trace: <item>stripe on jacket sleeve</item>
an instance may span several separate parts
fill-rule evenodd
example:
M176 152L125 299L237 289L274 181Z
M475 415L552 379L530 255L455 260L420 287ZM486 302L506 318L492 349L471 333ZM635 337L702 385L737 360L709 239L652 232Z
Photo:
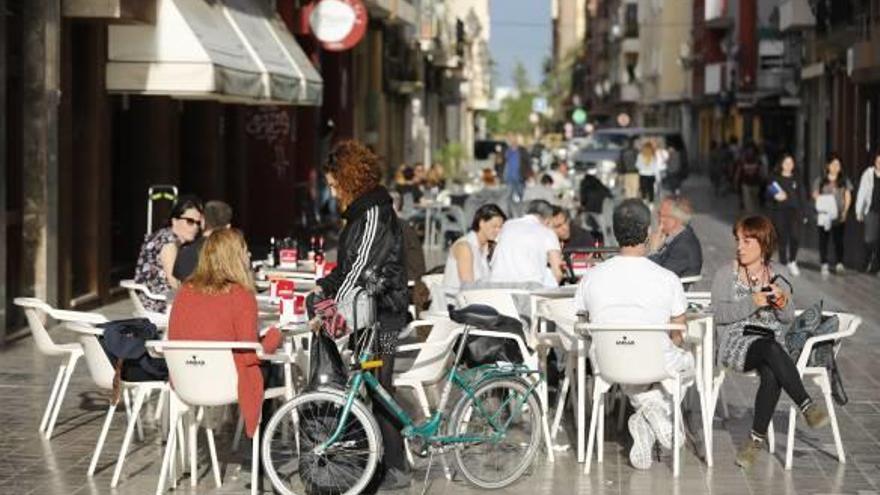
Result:
M378 220L378 207L374 205L367 213L367 218L366 227L362 236L362 241L358 249L357 256L339 289L336 299L338 301L343 300L346 294L354 288L368 260L377 229Z

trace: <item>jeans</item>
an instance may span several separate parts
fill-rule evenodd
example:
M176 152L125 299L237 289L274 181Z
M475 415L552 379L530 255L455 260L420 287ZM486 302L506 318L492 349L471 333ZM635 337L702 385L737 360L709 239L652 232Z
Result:
M830 259L829 254L829 243L833 242L837 262L842 264L844 249L844 228L845 224L841 223L833 223L830 230L826 230L820 227L818 230L819 242L820 260L822 264L828 264Z
M779 262L785 264L796 261L799 247L800 234L802 225L802 216L799 210L792 208L783 208L772 211L772 217L773 223L778 235L778 246Z
M762 338L752 343L746 354L744 371L757 371L760 378L760 383L755 401L755 410L752 428L753 432L762 436L766 434L783 388L797 406L801 407L810 401L810 397L805 390L800 376L794 363L788 353L777 341L767 338Z

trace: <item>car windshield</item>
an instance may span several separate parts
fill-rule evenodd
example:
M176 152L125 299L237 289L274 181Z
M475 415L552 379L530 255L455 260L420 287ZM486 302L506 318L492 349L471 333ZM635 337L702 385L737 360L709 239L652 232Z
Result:
M594 134L588 138L581 148L581 150L618 150L623 148L627 140L627 135L622 134L601 133L603 134Z

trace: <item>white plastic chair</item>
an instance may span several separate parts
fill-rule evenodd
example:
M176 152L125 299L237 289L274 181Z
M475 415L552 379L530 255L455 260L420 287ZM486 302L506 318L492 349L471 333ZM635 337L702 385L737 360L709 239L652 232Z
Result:
M694 275L692 276L681 277L680 280L683 286L687 288L688 287L701 281L702 281L702 275Z
M821 389L829 417L839 463L845 464L846 460L833 401L829 373L825 367L808 366L809 357L815 345L822 342L833 341L835 357L839 352L843 339L851 336L856 332L862 321L860 317L850 313L823 312L824 316L836 315L839 319L839 331L831 333L812 337L807 340L796 364L798 370L802 378L810 377ZM789 409L789 414L785 469L791 471L792 464L795 429L798 409L793 404Z
M14 299L14 304L23 308L37 348L43 354L50 357L65 357L66 361L61 364L55 378L47 405L41 420L39 430L47 439L51 439L60 409L64 399L71 376L75 369L77 362L83 355L83 349L79 343L56 344L49 334L44 323L45 317L50 317L60 322L71 322L102 323L108 320L100 314L55 309L39 299L21 297Z
M597 462L603 463L604 425L604 405L603 396L613 384L644 385L659 383L672 392L673 406L673 474L677 479L680 469L679 436L681 432L682 422L680 404L684 391L683 379L691 377L694 373L670 374L667 369L664 351L669 332L675 330L686 331L685 325L675 324L649 325L607 324L588 324L583 327L591 334L595 360L593 373L594 377L593 403L589 431L585 471L588 475L591 469L593 444L597 444Z
M146 298L157 301L167 302L167 297L162 294L156 294L152 292L143 284L136 283L134 280L121 280L119 286L127 290L135 309L133 315L137 317L143 317L148 319L159 328L166 328L168 325L168 314L147 310L140 299L139 294L143 294Z
M169 371L169 377L174 386L170 401L171 423L156 493L161 494L164 490L169 471L173 469L173 455L178 436L177 425L183 414L193 408L230 405L238 402L238 374L233 358L233 350L252 350L265 359L270 358L262 355L262 345L258 343L209 341L182 341L147 341L147 348L164 355ZM251 494L257 494L259 458L260 431L259 427L253 439L252 448ZM197 420L189 424L189 432L191 485L195 486L198 472L195 453ZM220 476L212 430L206 428L216 487L220 487L222 482ZM267 389L266 399L274 395L278 389ZM177 484L172 473L172 485Z
M425 418L429 418L431 414L430 406L425 389L425 384L435 383L444 377L448 368L448 362L454 348L453 344L458 335L454 330L460 325L446 318L427 322L420 322L423 326L427 324L433 325L425 343L406 344L398 346L396 353L418 352L411 366L407 370L394 375L393 382L395 388L408 388L413 390L420 407Z
M548 299L538 302L536 318L552 321L556 326L556 333L541 334L554 339L558 347L565 352L567 358L565 363L566 373L558 391L558 398L553 420L551 424L551 436L555 440L559 430L564 408L572 383L571 378L575 373L575 367L572 363L578 351L578 340L575 336L574 329L577 319L575 307L573 299ZM577 401L583 400L577 397Z
M100 388L106 391L112 391L115 369L97 338L103 336L103 330L87 324L79 323L70 323L67 327L78 334L80 343L84 351L87 368L95 384ZM117 486L135 427L139 426L139 416L144 403L149 394L155 390L162 391L167 389L167 383L163 381L130 382L120 381L121 392L127 409L128 423L116 465L111 483L112 488ZM89 477L93 476L118 404L110 402L107 412L87 473ZM134 392L133 403L130 403L129 392ZM144 437L139 428L139 437Z

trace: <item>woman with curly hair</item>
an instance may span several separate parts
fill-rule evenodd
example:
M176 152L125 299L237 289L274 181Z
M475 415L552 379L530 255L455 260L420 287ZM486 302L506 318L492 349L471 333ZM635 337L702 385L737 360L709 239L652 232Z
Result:
M378 157L365 146L357 141L348 140L338 143L329 154L324 170L327 183L340 206L345 223L339 239L337 266L329 275L317 281L316 292L343 302L359 286L363 286L366 274L383 279L381 293L376 294L378 321L375 352L384 363L378 372L379 382L389 391L393 390L394 359L398 333L406 325L408 297L403 238L389 193L381 184L382 175ZM384 450L382 489L398 489L410 486L411 476L404 454L403 438L393 416L379 405L373 410L382 433Z

